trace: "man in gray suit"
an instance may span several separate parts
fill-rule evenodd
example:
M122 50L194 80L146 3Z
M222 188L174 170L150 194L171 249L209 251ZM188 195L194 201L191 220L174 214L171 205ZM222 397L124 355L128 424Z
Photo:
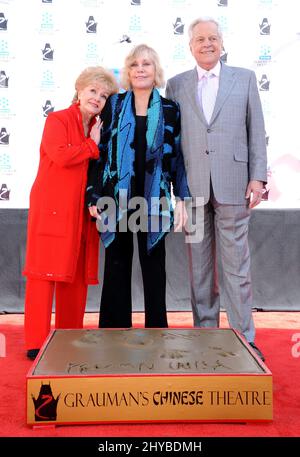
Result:
M260 203L267 178L267 165L264 121L255 74L252 70L227 66L219 60L223 47L222 36L219 25L213 18L198 18L189 27L190 49L196 61L196 68L177 75L167 82L166 97L178 101L181 111L181 124L182 146L189 186L193 199L193 212L197 215L197 205L204 205L204 233L202 241L188 244L189 260L191 279L191 294L194 325L201 327L219 327L220 300L217 269L217 263L221 264L222 280L222 304L226 310L230 326L238 330L246 339L259 356L264 360L262 353L254 343L255 331L252 314L252 296L250 272L250 259L248 241L248 227L251 209Z

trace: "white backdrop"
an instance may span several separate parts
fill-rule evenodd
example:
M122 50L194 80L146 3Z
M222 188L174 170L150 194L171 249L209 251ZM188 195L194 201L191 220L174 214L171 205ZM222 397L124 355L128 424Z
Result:
M260 208L300 208L300 118L299 114L300 98L300 0L51 0L0 0L0 208L27 208L30 189L36 174L39 157L39 146L43 127L48 111L68 107L73 96L75 79L84 68L91 65L102 65L112 69L118 75L125 57L133 45L144 42L154 47L160 55L166 78L193 67L194 63L189 51L187 31L189 23L198 16L213 16L219 21L223 29L225 52L223 58L230 65L248 67L256 72L265 117L269 172L269 201L261 203Z

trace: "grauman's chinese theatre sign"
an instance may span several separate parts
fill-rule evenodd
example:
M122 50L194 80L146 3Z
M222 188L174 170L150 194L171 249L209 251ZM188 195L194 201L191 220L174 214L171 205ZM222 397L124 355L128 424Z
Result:
M43 424L126 422L211 421L272 421L273 398L272 389L272 374L235 331L228 329L140 329L120 330L95 329L89 330L56 330L50 336L27 377L27 424Z

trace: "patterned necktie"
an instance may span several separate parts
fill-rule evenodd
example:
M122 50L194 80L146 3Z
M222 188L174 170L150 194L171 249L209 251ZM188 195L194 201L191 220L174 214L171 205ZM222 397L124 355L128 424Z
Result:
M215 76L214 74L207 72L203 75L203 76L201 80L202 83L201 88L201 104L205 118L209 124L213 112L216 99L216 94L215 87L212 80Z

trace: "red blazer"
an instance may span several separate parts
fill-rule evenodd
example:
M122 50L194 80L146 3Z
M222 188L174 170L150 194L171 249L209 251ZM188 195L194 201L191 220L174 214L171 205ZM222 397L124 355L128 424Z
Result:
M85 197L89 159L97 159L99 155L99 149L92 139L85 137L84 133L81 113L77 105L72 105L67 109L50 113L45 123L40 149L40 162L36 178L31 190L30 197L26 258L23 274L31 278L73 282L81 242L85 240L85 276L87 284L98 284L98 266L99 236L94 222L92 222L85 204Z

